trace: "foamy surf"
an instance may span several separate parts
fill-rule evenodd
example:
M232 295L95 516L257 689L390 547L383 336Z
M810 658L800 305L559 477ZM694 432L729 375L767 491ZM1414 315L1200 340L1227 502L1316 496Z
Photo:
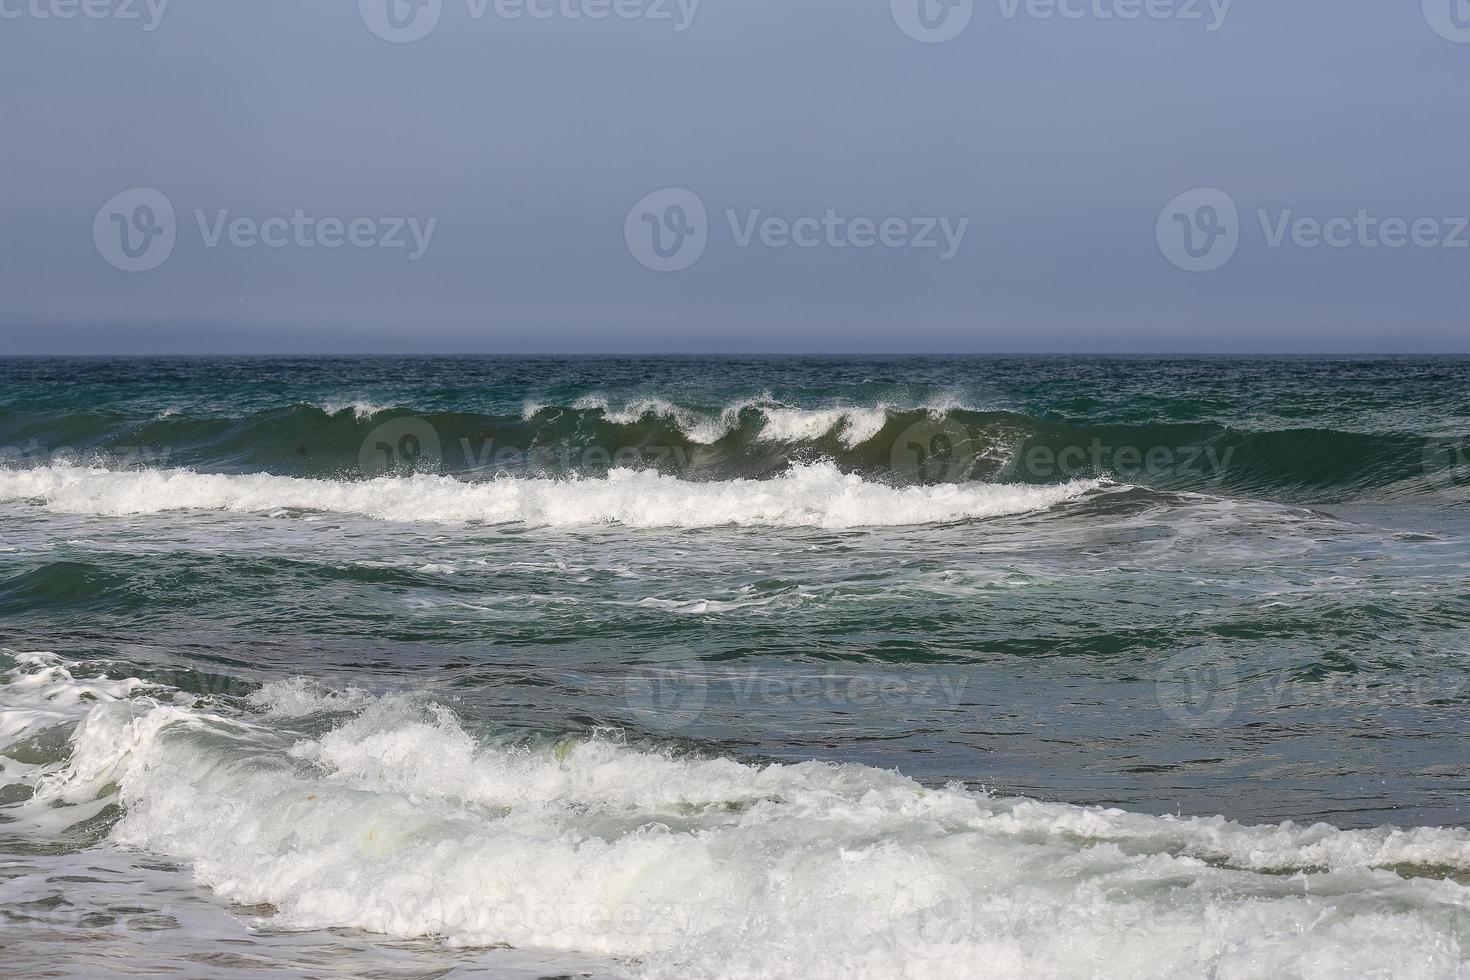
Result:
M586 395L572 402L572 410L599 412L606 421L618 425L633 425L649 418L670 420L691 443L712 446L739 428L744 412L753 412L758 420L755 441L774 443L810 442L832 435L847 449L854 449L879 435L894 413L922 411L937 421L947 419L951 412L978 411L953 398L942 398L906 408L886 401L873 405L840 405L828 407L804 407L784 404L768 393L732 401L713 412L687 407L659 397L646 397L617 402L603 394ZM523 404L521 416L526 422L553 408L537 401Z
M359 481L332 481L258 474L203 474L181 469L115 470L64 465L0 470L0 502L34 502L56 513L117 516L186 511L249 513L315 511L357 515L391 521L517 523L543 528L611 524L643 528L696 528L726 526L847 528L945 523L1027 513L1074 500L1102 485L1102 480L1081 480L1047 487L977 483L895 487L843 473L829 462L794 466L782 476L767 480L687 481L645 470L614 470L605 477L561 480L504 476L480 483L427 475Z
M57 717L21 714L4 729L6 751L44 731L71 729L69 746L21 775L35 797L5 810L9 816L90 817L103 802L121 803L122 815L108 832L111 842L187 862L197 879L228 900L275 909L261 924L288 929L359 929L394 937L431 937L457 946L510 946L612 957L633 977L1363 977L1463 978L1470 967L1470 832L1436 828L1344 831L1326 825L1254 827L1216 819L1169 818L992 796L959 786L928 789L897 773L853 765L757 765L624 743L615 733L533 738L473 729L450 710L419 695L336 692L300 680L269 684L243 706L206 704L136 679L80 678L77 666L43 654L14 657L0 700L6 719L42 695L65 706Z
M320 406L321 410L330 417L349 412L359 421L367 421L378 415L390 410L388 406L378 404L362 399L342 399L338 400L326 400Z

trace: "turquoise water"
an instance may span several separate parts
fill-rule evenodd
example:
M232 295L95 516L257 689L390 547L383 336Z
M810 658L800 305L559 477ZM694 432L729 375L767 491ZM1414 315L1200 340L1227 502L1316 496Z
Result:
M1470 783L1463 737L1470 698L1470 361L1451 359L384 359L0 361L0 708L2 915L20 960L90 976L132 956L175 970L471 975L972 976L981 961L996 975L1261 976L1466 975L1470 955Z

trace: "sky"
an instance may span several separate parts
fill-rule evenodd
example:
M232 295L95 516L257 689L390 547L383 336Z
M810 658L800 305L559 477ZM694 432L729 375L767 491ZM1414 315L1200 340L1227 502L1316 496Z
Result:
M0 0L0 354L255 353L935 353L939 352L1470 353L1470 0L238 0Z

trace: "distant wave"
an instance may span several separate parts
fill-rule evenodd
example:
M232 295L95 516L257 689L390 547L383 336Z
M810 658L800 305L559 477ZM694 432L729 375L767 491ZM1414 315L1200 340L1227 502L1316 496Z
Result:
M355 399L344 401L325 401L320 407L323 412L330 416L334 416L348 412L357 420L364 421L391 410L391 406L380 405L366 400Z
M768 394L730 403L714 413L679 406L660 398L637 399L615 404L607 396L593 394L578 399L570 406L573 412L598 413L603 420L617 426L630 427L649 421L669 422L687 442L703 446L712 445L747 428L746 434L756 441L772 443L812 443L831 436L851 450L875 437L887 424L889 412L898 410L890 405L804 408L782 405ZM546 411L548 406L528 403L521 417L528 420Z
M56 512L114 516L188 510L254 513L300 510L346 513L393 521L518 523L534 526L626 525L632 527L691 528L732 525L842 528L943 523L1038 511L1078 497L1100 485L1099 480L1075 481L1053 486L950 484L927 487L893 487L841 472L829 462L795 467L775 479L692 482L648 471L616 470L601 478L557 479L504 477L474 483L446 476L385 477L369 481L328 481L259 474L202 474L182 469L112 470L61 465L0 471L0 502L32 501Z
M843 471L897 485L976 481L1057 484L1079 479L1109 478L1160 489L1246 494L1287 501L1326 501L1420 493L1470 481L1470 442L1443 447L1434 433L1376 433L1304 428L1252 431L1206 421L1103 425L985 410L955 404L798 407L782 404L767 394L714 408L688 407L660 397L617 402L594 393L562 406L528 402L514 415L426 412L363 401L292 406L231 418L203 418L180 414L131 419L103 414L0 411L0 466L21 467L63 462L113 467L188 467L203 471L346 479L411 472L541 475L602 475L613 468L644 468L699 481L777 478L795 464L827 459ZM392 453L405 434L412 435L414 456Z

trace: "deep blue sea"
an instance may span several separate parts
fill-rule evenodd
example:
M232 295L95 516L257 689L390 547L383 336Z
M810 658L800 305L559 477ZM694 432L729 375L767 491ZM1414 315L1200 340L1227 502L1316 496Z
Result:
M1372 977L1470 978L1470 359L889 358L590 358L16 359L0 361L0 938L15 974L340 977Z

